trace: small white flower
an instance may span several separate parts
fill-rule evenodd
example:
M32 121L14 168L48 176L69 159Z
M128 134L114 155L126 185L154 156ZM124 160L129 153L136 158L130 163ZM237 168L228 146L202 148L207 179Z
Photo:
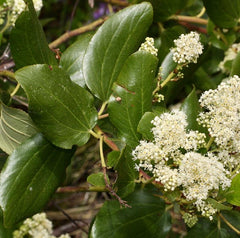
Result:
M199 56L200 55L202 54L203 50L203 46L200 41L200 37L198 33L194 32L190 32L189 34L181 34L179 38L175 40L174 41L175 47L171 49L171 51L173 54L173 59L176 63L181 64L183 64L196 63Z
M207 128L211 137L214 137L214 140L221 150L226 150L230 153L240 153L240 78L235 75L228 80L220 84L217 89L213 90L209 90L203 93L199 101L201 106L207 111L200 113L198 120L198 122Z
M150 37L146 37L145 40L145 42L141 44L140 49L139 47L139 51L144 51L150 53L155 56L157 56L158 51L159 50L155 48L154 43L154 39Z

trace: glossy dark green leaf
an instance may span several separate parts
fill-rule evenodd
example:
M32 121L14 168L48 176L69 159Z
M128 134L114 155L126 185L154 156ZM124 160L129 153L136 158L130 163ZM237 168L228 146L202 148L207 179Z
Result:
M165 205L163 201L159 198L154 196L154 195L151 191L143 190L137 190L125 199L129 202L127 203L133 207L131 208L120 208L118 201L109 201L105 202L99 213L97 215L91 230L90 237L93 238L104 238L108 237L117 238L128 238L126 237L143 238L147 237L156 238L162 238L166 237L171 228L171 218L169 213L164 211L165 209Z
M177 64L177 63L173 61L173 54L170 52L169 52L164 59L161 65L161 70L162 68L161 72L162 80L166 79L169 74L176 68Z
M0 204L3 210L4 216L4 223L6 227L11 227L18 222L39 212L42 210L57 188L63 182L65 175L65 171L71 160L74 150L64 150L54 146L47 141L41 134L38 134L29 139L16 149L9 157L0 175Z
M158 53L159 61L162 62L165 57L169 52L169 49L174 46L174 40L178 38L180 34L184 34L185 32L184 28L183 27L178 25L179 26L173 26L175 27L168 28L164 31L162 32L161 37L161 42L160 47L158 51Z
M98 173L89 175L87 178L87 182L95 186L104 186L105 188L106 182L105 184L104 174L101 172Z
M134 191L136 185L135 180L137 178L138 174L137 170L135 168L135 163L132 158L131 153L132 150L128 147L125 150L123 155L119 161L115 169L116 169L118 175L117 180L115 185L117 188L117 192L119 196L123 198L127 196Z
M80 146L86 143L90 137L89 130L95 126L97 119L97 112L93 105L93 98L89 92L72 82L67 74L61 69L54 66L50 68L46 65L36 65L23 68L16 72L16 78L20 83L28 95L29 103L29 113L35 124L52 143L60 147L68 149L72 147L72 145L76 144Z
M194 87L191 93L190 93L181 106L181 110L187 115L187 120L188 124L187 129L201 131L203 131L203 128L198 124L196 120L199 114L202 110L200 105L198 101L198 99L195 88Z
M31 119L27 113L21 110L13 108L8 107L2 103L0 103L1 110L0 125L0 148L8 154L11 154L13 150L19 146L20 144L33 135L37 133L37 129L33 123Z
M240 174L237 174L233 179L231 185L231 186L227 192L226 194L226 198L229 203L237 206L240 206L240 188L239 190L240 186Z
M237 229L240 231L240 213L239 209L238 211L231 210L233 211L222 211L221 213L224 218L232 225Z
M155 75L157 64L157 58L150 54L145 52L139 51L130 56L126 62L121 72L117 81L113 87L114 95L110 98L109 107L109 116L111 121L119 131L119 136L128 146L135 147L140 137L140 136L137 132L137 127L140 120L144 113L152 110L152 99L153 83Z
M86 84L94 95L104 101L108 100L112 92L112 85L116 80L125 61L128 57L130 55L138 49L140 44L143 40L150 25L151 25L153 13L151 4L145 2L141 4L131 6L120 11L107 20L98 30L90 42L89 46L85 55L83 68Z
M80 36L80 37L77 41L64 51L64 52L61 57L60 64L64 70L68 73L72 81L84 88L85 84L85 81L83 75L83 59L90 40L91 40L92 35L90 34L85 34L87 35Z
M193 226L185 237L188 238L226 238L230 238L231 236L228 231L224 228L218 229L217 224L210 221L209 219L205 218L201 218L196 225Z
M164 108L163 107L161 111L158 110L157 112L146 112L142 117L138 125L137 130L138 132L142 134L143 138L147 140L151 140L153 139L153 135L151 129L153 128L153 124L151 122L155 117L160 115L160 114L165 112L168 111Z
M240 1L238 0L221 0L215 1L203 0L204 5L206 9L207 13L210 18L217 26L225 28L230 28L236 26L240 17Z
M154 21L158 21L157 22L166 20L171 16L175 14L176 14L183 9L189 4L193 1L191 0L151 0L147 0L153 5L154 13Z
M22 13L18 18L15 24L15 28L11 32L10 39L10 43L11 51L13 58L17 68L20 68L29 65L37 64L41 64L45 63L49 65L56 65L57 62L53 53L49 48L41 25L38 19L31 0L27 0L29 8L29 10Z
M233 60L232 65L230 76L231 74L231 76L236 75L240 76L240 53L239 51L235 59Z

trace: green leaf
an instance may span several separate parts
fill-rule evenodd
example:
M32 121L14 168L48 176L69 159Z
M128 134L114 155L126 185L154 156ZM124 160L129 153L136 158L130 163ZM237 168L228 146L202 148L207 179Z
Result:
M137 179L138 173L134 167L135 165L135 163L132 158L131 154L131 150L128 146L125 150L123 155L119 161L116 167L116 170L118 175L117 180L115 186L116 186L118 190L117 191L118 195L123 198L125 197L134 191L136 183L135 182L136 177Z
M192 2L192 0L170 0L172 1L166 0L147 0L153 5L154 13L154 21L158 22L167 20L169 17L185 8L188 4Z
M21 144L27 139L33 135L37 133L37 129L33 123L31 119L27 113L21 110L13 108L8 107L2 103L0 103L1 108L0 127L0 148L8 154L11 154L15 148L16 148Z
M240 183L240 174L237 174L232 180L231 186L227 192L226 194L226 198L229 203L233 205L240 206L240 189L239 191Z
M67 74L61 69L55 66L50 68L46 65L35 65L33 66L29 66L19 70L16 73L16 78L20 83L28 95L29 103L29 113L34 122L48 139L54 144L60 147L67 149L71 148L73 144L81 145L85 144L88 140L90 136L89 131L91 129L95 126L97 119L97 112L93 105L93 98L91 94L84 89L72 82Z
M133 193L127 198L128 204L132 206L132 208L120 208L118 201L109 201L105 202L99 213L97 215L91 230L90 237L95 238L107 238L105 237L120 238L130 237L139 238L151 237L158 238L162 238L166 237L171 228L171 218L169 213L165 211L165 206L164 202L159 198L154 196L153 192L145 190L138 190Z
M74 150L64 150L54 146L47 141L41 134L38 134L29 139L16 149L9 157L0 175L0 204L3 210L4 216L4 225L7 227L11 227L22 220L42 210L57 188L63 182L65 175L65 171L71 160Z
M95 186L103 186L105 187L106 185L104 177L104 174L101 172L98 173L89 175L87 178L87 182Z
M206 9L207 13L210 18L217 26L225 28L230 28L236 26L240 17L240 4L239 0L221 0L215 1L203 0L204 5Z
M113 87L114 95L110 98L109 107L109 116L111 121L119 131L119 137L131 147L135 147L139 140L140 136L137 132L137 126L141 118L146 111L151 111L152 107L152 99L153 83L155 75L157 64L157 58L150 54L145 52L139 51L130 56L126 62L121 72L117 81Z
M114 169L117 165L122 155L123 154L119 151L110 151L112 152L108 153L107 158L107 166L110 167L114 167Z
M237 229L240 231L240 213L239 211L235 211L234 210L230 211L223 211L221 212L223 217L232 225Z
M10 40L11 53L17 68L20 68L28 65L37 64L41 64L45 63L49 65L56 65L57 62L52 51L50 50L41 25L38 19L32 3L28 6L30 10L22 13L18 18L15 24L15 28L11 31ZM28 3L32 1L28 1Z
M240 76L240 53L239 51L235 59L233 60L232 65L230 76L231 74L231 76L236 75Z
M210 198L209 197L206 201L212 205L213 207L214 208L218 210L218 211L223 210L228 210L228 211L232 210L232 207L231 206L227 206L221 203L220 203L214 199Z
M65 50L61 57L60 64L64 70L68 73L72 81L79 85L79 86L84 87L85 85L85 81L83 75L83 60L87 47L92 36L91 34L88 34L80 36L78 40L68 48Z
M192 130L203 131L203 128L198 124L196 120L199 114L202 110L198 100L195 87L192 91L186 98L181 106L181 110L187 115L187 120L188 124L187 129Z
M225 228L218 229L217 224L210 221L210 220L206 218L202 218L200 219L199 219L198 223L191 228L188 233L185 237L188 238L225 238L229 238L231 237Z
M152 112L146 112L142 117L138 125L137 130L138 132L142 134L143 138L147 140L153 140L153 134L151 130L153 128L153 124L151 122L155 117L160 115L160 114L165 112L167 111L166 109L162 107L161 110L162 111Z
M83 70L86 83L89 88L94 95L104 101L108 100L112 92L112 85L116 80L125 61L128 57L130 55L138 49L140 44L143 40L152 21L153 12L152 9L151 4L145 2L141 4L131 6L122 10L115 14L101 26L91 40L84 59Z
M173 56L172 52L169 52L165 58L164 59L161 65L161 70L162 68L161 72L162 80L165 80L170 73L176 68L177 64L177 63L173 61Z
M3 222L3 216L1 208L0 210L0 237L3 238L12 238L12 234L14 230L12 229L8 229L4 227Z
M169 52L169 49L174 46L174 40L178 38L180 34L184 34L185 32L184 28L181 26L177 25L170 28L168 28L161 33L161 43L160 47L158 51L158 57L160 62L162 62L165 57ZM169 0L168 2L170 2Z

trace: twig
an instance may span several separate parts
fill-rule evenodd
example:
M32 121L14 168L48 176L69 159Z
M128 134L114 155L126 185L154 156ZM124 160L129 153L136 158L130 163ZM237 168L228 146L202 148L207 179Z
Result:
M129 3L118 0L97 0L99 1L108 3L113 5L117 5L122 7L126 7L129 6Z
M95 21L90 24L76 29L65 33L66 34L61 35L60 37L49 44L49 48L53 49L54 48L58 47L61 44L65 42L70 39L70 38L81 34L95 29L95 28L103 23L107 18L107 17L103 19L99 19Z
M120 205L124 206L125 207L131 208L131 206L127 204L127 201L121 199L116 193L113 189L111 185L110 186L107 176L107 172L105 171L107 171L106 167L103 167L104 180L105 180L106 187L109 193L113 196L119 201Z
M67 187L62 187L58 188L56 192L59 193L67 193L84 192L107 192L107 189L103 186L87 186L83 187L77 186L65 186Z
M208 24L208 20L196 17L189 16L175 15L173 17L172 15L169 19L180 21L185 22L194 23L202 25L206 25Z
M196 31L204 34L207 34L207 29L203 28L204 27L199 27L195 25L190 24L186 22L179 21L178 23L183 26L189 29L190 30Z
M81 226L75 221L61 208L56 204L53 205L64 214L69 220L70 221L78 228L85 232L87 235L88 233L88 231L86 229Z
M103 119L109 117L109 114L108 113L98 116L98 119Z

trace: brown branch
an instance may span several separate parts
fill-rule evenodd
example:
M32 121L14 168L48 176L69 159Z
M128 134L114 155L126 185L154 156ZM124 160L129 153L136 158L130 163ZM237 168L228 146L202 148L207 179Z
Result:
M196 31L204 34L207 34L207 29L200 27L199 27L195 25L190 24L186 22L179 21L178 23L183 26L189 29L190 30Z
M208 20L196 17L189 16L175 15L169 18L170 19L184 22L194 23L202 25L206 25L208 24Z
M107 18L107 17L103 19L99 19L95 21L90 24L76 29L65 33L66 34L61 35L60 37L49 44L49 48L53 49L58 47L61 44L65 42L71 38L75 36L79 35L86 32L94 30L97 26L101 25Z
M124 7L130 6L129 5L129 3L118 0L99 0L97 1L109 3L110 4L119 6Z

